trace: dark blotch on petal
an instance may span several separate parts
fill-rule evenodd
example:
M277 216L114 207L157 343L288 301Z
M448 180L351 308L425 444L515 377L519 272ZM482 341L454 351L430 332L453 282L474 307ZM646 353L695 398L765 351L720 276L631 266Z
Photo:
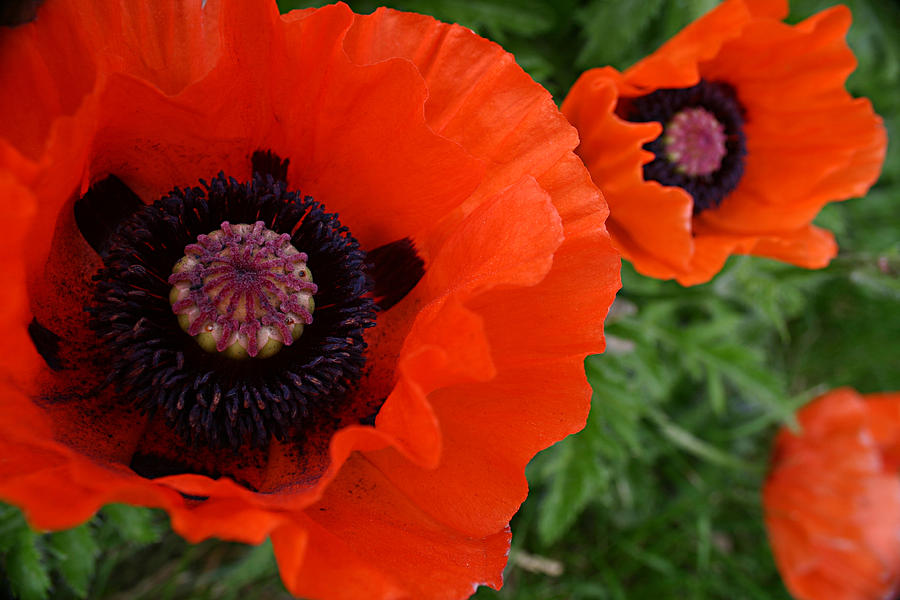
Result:
M251 157L252 170L254 174L260 174L264 180L266 175L270 175L275 182L281 182L287 185L287 175L290 159L282 159L271 150L256 150Z
M129 466L137 474L150 479L182 474L202 474L214 479L220 478L222 474L216 471L203 472L198 470L197 467L168 458L150 454L136 453L133 457ZM237 483L253 491L259 491L247 482L235 479ZM181 494L185 497L192 500L205 500L206 497ZM234 475L228 476L234 479Z
M363 425L374 426L377 416L379 413L381 408L386 401L388 397L382 397L376 404L377 408L368 414L359 418L358 420L359 424Z
M94 184L82 198L75 202L74 209L75 221L83 237L99 255L104 255L109 239L120 223L145 206L136 194L116 176L111 175L105 179Z
M371 250L367 254L367 265L368 273L373 282L372 296L381 311L387 310L404 298L418 284L425 272L425 263L419 256L413 242L410 238L404 238Z
M0 26L15 27L33 21L36 17L38 9L44 0L2 0L0 3Z
M39 323L36 319L33 318L27 329L36 350L42 357L49 368L55 371L63 370L63 365L59 357L59 349L60 337Z

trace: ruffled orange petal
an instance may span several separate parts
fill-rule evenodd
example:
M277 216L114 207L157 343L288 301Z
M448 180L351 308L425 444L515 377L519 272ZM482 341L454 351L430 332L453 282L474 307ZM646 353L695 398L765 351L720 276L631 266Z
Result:
M695 251L686 272L674 275L677 281L686 286L701 284L707 282L721 270L729 256L733 254L751 254L768 257L808 268L823 268L837 253L837 246L832 235L829 231L810 225L793 232L782 232L754 237L724 233L703 226L703 221L695 222Z
M427 16L380 9L371 15L359 16L348 34L346 48L352 59L362 61L380 61L391 56L407 58L416 66L427 87L426 120L435 132L461 145L472 155L488 164L488 172L479 189L470 202L481 201L518 181L522 176L529 175L538 178L556 164L577 142L576 133L568 126L547 92L539 86L517 65L513 56L494 43L486 41L465 27L443 24ZM415 35L396 36L399 31L416 31ZM534 144L535 139L544 140L541 144Z
M56 530L76 526L91 516L105 504L117 502L165 509L169 512L173 528L187 539L195 542L213 536L259 544L275 528L284 522L285 516L265 506L265 501L256 501L261 497L226 479L215 481L199 476L182 476L152 480L139 476L124 465L89 457L54 439L59 423L50 421L46 412L35 406L30 397L7 388L5 395L0 450L7 459L1 462L0 494L5 500L22 506L29 521L35 528ZM59 503L61 481L65 483L65 503ZM199 497L210 495L208 500L200 502L183 495L192 494ZM16 427L7 427L13 421Z
M319 504L307 511L306 516L320 527L306 527L308 553L318 555L303 560L298 570L286 574L285 582L292 593L327 598L397 598L401 597L447 599L468 597L480 583L499 589L501 582L500 574L506 561L510 536L507 528L482 538L472 538L439 523L422 511L422 507L400 492L379 469L360 454L348 461ZM290 540L277 534L273 539L278 560L288 560L296 564L299 548L289 546ZM354 572L367 576L370 568L376 573L371 579L352 576L345 589L342 577L355 564L362 568Z
M786 0L727 0L686 27L651 55L641 60L624 73L618 86L624 96L634 96L646 94L661 88L675 88L688 87L697 83L701 76L697 63L715 58L720 52L723 44L742 35L746 26L756 18L782 19L789 13Z
M42 429L49 430L46 418L24 394L6 391L4 413L19 419L21 424L20 432L4 427L0 448L6 458L2 464L3 476L0 480L0 492L5 500L22 506L30 523L37 528L58 529L74 526L88 519L106 502L130 502L148 506L165 506L181 499L177 494L155 486L121 468L100 467L95 463L79 458L68 448L52 440L50 434L42 439L34 435ZM60 481L67 481L65 505L59 505ZM131 485L118 486L122 480L131 478ZM101 498L94 486L102 487ZM139 493L128 493L135 489L140 489Z
M473 365L484 361L467 356L450 364L454 372L464 368L475 381L467 388L450 387L429 394L423 408L440 427L441 462L423 469L391 449L367 454L367 458L432 520L477 539L503 528L525 495L524 465L536 451L582 426L590 391L584 379L580 354L578 359L549 364L529 362L530 367L510 376L507 384L497 378L488 385L476 382L490 373L470 372ZM461 227L456 251L453 237L448 241L423 283L454 274L449 269L445 276L443 264L473 264L473 268L435 287L457 289L455 294L480 292L481 297L494 286L512 283L543 286L542 269L526 268L532 263L518 264L522 257L532 256L543 262L548 251L552 253L558 240L538 227L541 219L534 219L535 233L503 223L509 203L517 203L522 214L529 196L521 194L528 186L515 194L500 197L492 204L474 211ZM444 306L434 319L422 323L423 312L406 343L411 347L424 340L425 330L432 330L431 339L454 338L454 327L461 342L479 349L477 322L460 328L460 322L471 322L471 313L455 303ZM483 452L473 452L471 439L484 439L483 434L472 427L497 430L498 426L510 436L508 444L501 441L490 453L498 458L486 463ZM394 420L404 425L410 403L392 395L378 417L377 426L386 431ZM515 239L537 246L522 252L505 252L484 263L489 269L479 269L477 248L515 248ZM411 371L410 378L435 384L434 373L418 369ZM549 408L556 398L559 417L541 421L539 414ZM545 382L562 378L575 384L556 393L557 383L549 390ZM560 328L560 321L537 320L534 328ZM517 236L500 246L488 236L504 237L503 230ZM581 212L595 219L597 215L572 206L565 214L571 217ZM521 419L512 419L506 410L515 404ZM532 182L530 196L547 198ZM407 430L429 442L426 430ZM596 237L600 230L585 223L585 231ZM472 400L471 412L460 404L465 397ZM573 418L575 404L583 406L580 418ZM541 237L546 237L549 248L539 252ZM533 398L534 414L527 412L528 398ZM552 281L547 288L534 289L533 294L544 296ZM579 332L564 327L560 337ZM328 489L335 490L341 485L340 476ZM485 489L485 496L471 494L473 489ZM508 408L498 400L501 396L511 403ZM572 241L580 237L572 227ZM505 354L502 350L494 355L501 360ZM471 419L472 414L482 414L485 418ZM560 250L552 263L556 269ZM409 586L422 585L417 581L409 581ZM389 410L396 401L397 411Z
M387 451L370 455L370 460L407 496L415 501L431 518L470 536L483 536L505 525L527 496L528 488L523 469L533 455L563 437L581 428L587 415L586 409L577 422L572 417L573 399L582 398L591 392L584 378L583 367L573 365L572 361L559 361L535 366L503 370L487 391L477 384L461 385L435 392L430 398L441 426L443 444L442 461L435 469L427 470L415 467L395 453ZM471 439L480 439L479 452L472 452Z
M259 136L250 132L263 124L262 111L249 93L204 101L204 111L198 111L197 106L203 93L202 85L192 87L173 100L143 81L129 76L113 75L102 99L105 110L96 135L97 147L90 157L89 178L92 183L112 173L120 178L147 204L164 196L175 186L199 186L199 179L209 180L220 171L245 179L250 176L250 156L258 147Z
M686 269L693 252L691 229L692 198L681 189L664 187L654 182L644 183L642 166L653 159L653 154L643 149L643 145L659 136L662 127L657 123L629 123L614 114L618 98L615 82L618 75L611 67L585 72L575 84L561 107L562 112L579 131L581 142L578 148L595 184L602 189L610 208L610 216L607 225L619 251L648 276L669 278ZM654 252L656 245L670 249L664 255Z
M227 17L236 16L240 4L229 0L207 0L199 11L195 3L188 0L177 0L160 4L124 4L107 0L85 3L69 0L49 0L43 7L37 18L42 20L45 14L55 15L63 11L72 11L73 21L79 23L91 48L86 54L98 58L104 71L126 71L150 83L168 95L176 95L189 84L203 77L214 65L222 54L222 45L226 42L218 35L224 30L214 26L220 15ZM245 20L245 32L253 31L258 23ZM261 14L259 10L244 11L242 17Z
M446 443L444 419L435 414L433 400L422 401L428 392L464 381L488 381L496 376L491 346L486 338L482 317L464 306L495 288L522 287L530 289L548 275L553 263L553 256L562 240L562 224L549 196L531 180L524 180L522 185L512 188L470 214L443 248L423 282L441 295L418 316L401 358L400 381L404 395L399 388L388 399L378 416L377 427L418 448L419 464L431 470L448 461L440 447ZM402 487L411 482L418 488L418 478L405 474L396 483ZM509 214L529 215L513 228L508 218ZM435 356L429 369L423 368L422 354ZM421 412L420 427L411 427L410 419ZM419 400L411 402L407 388L419 393ZM409 470L401 461L385 473L397 468L404 472ZM411 406L422 406L417 412L410 412ZM492 522L489 531L498 529L499 525Z
M189 83L198 79L212 67L222 54L221 30L214 26L220 15L231 17L240 12L240 4L229 0L208 0L199 11L195 3L185 0L176 0L159 6L127 5L108 0L99 0L88 5L71 0L48 0L42 3L37 17L33 23L20 26L5 36L7 42L27 38L37 42L40 48L47 48L53 44L62 49L57 57L43 52L47 68L70 67L67 71L52 72L56 81L69 77L73 81L82 79L80 85L91 85L95 71L125 70L151 82L170 95L175 95ZM40 38L50 29L57 36L52 39ZM56 29L62 23L72 31ZM26 69L34 74L43 69ZM248 11L241 16L254 14Z
M37 369L39 359L25 330L30 319L25 278L26 269L21 249L26 243L29 224L37 209L34 196L9 173L0 172L0 195L4 200L4 211L10 231L0 239L0 274L6 282L3 302L0 302L0 322L3 334L0 338L0 351L6 356L2 369L2 377L5 385L18 390Z
M828 262L837 255L837 245L831 232L814 226L809 225L794 233L782 233L777 236L759 238L745 253L772 258L810 269L827 267Z
M881 449L873 434L873 427L880 428L884 437L885 424L875 424L887 412L885 403L893 401L892 411L895 417L900 396L881 399L873 412L867 400L847 388L826 394L798 413L801 430L797 433L783 431L776 440L772 469L764 491L766 523L776 561L788 588L795 597L804 600L874 600L895 595L900 587L900 484L896 471L887 469Z
M300 518L298 522L283 526L273 532L271 537L275 553L285 586L295 594L313 598L329 597L338 600L354 600L358 598L401 598L405 594L401 585L354 553L347 543L324 526L309 518Z
M98 76L97 57L90 50L90 33L80 26L78 7L64 0L50 0L40 9L37 21L11 29L5 27L0 38L0 79L6 82L15 82L13 87L4 88L16 92L0 94L0 113L4 115L0 125L0 137L28 158L36 159L44 149L54 121L60 117L73 115L94 88Z
M423 470L408 463L394 453L382 452L369 457L408 497L416 499L432 517L469 535L483 535L506 523L527 492L523 468L532 455L560 437L583 427L590 390L584 378L581 357L597 333L583 331L584 326L567 316L591 310L593 291L579 299L558 284L581 274L596 273L598 283L608 278L595 270L605 265L617 274L616 257L608 245L599 244L587 267L581 262L566 257L582 256L590 241L605 239L595 214L590 214L590 196L586 193L560 213L567 236L553 257L553 269L544 277L540 270L516 269L518 273L537 280L536 286L521 287L521 295L498 288L468 302L483 320L499 373L489 386L476 383L436 391L428 397L441 428L443 445L442 462L432 470ZM546 179L549 190L570 185L577 178L566 168L559 168L560 181ZM471 224L484 227L485 234L498 227L475 211L470 216ZM546 317L539 312L544 307L528 299L549 298ZM551 361L546 356L558 352L579 358ZM483 450L473 454L470 440L482 439ZM538 348L525 337L544 339L548 347ZM523 257L539 256L535 249L510 254ZM537 247L540 237L537 232L523 235L522 240L532 239ZM529 323L521 337L509 334L524 323ZM448 264L459 264L456 252L449 251ZM564 304L568 310L548 314ZM460 249L469 255L474 251L464 246ZM553 248L552 235L545 242ZM575 406L583 406L579 417ZM523 360L523 349L530 358Z
M377 61L364 61L355 57L357 39L347 32L354 18L346 5L337 5L285 20L286 56L290 70L280 75L274 94L279 135L289 134L284 155L299 157L291 162L289 180L300 189L325 203L329 209L338 213L364 247L372 248L420 232L462 202L481 181L484 167L458 145L437 135L427 126L423 106L430 93L412 62L395 57ZM271 134L269 146L279 150L278 134ZM326 56L331 68L320 68Z
M857 63L843 40L850 23L850 12L844 7L837 7L814 16L793 28L778 22L761 21L748 28L746 36L732 42L723 49L722 55L703 68L705 77L735 82L741 101L749 116L746 128L748 154L745 174L737 190L727 198L717 210L705 212L700 218L705 224L723 231L746 234L788 231L807 225L827 201L863 195L877 178L884 159L886 136L881 120L866 99L853 100L844 89L844 82Z
M869 416L869 429L881 453L883 462L883 469L885 473L897 473L900 468L900 394L896 393L866 394L866 405Z

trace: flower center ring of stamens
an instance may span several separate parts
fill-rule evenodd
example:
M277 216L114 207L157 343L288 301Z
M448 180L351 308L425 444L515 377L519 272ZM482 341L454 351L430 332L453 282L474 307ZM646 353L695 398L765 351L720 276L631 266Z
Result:
M726 196L736 188L743 175L746 151L746 137L744 133L745 114L734 87L725 82L701 80L698 84L685 88L666 88L656 90L646 95L628 99L620 107L620 116L632 122L657 122L664 126L663 134L643 146L656 156L643 167L644 179L656 181L666 186L679 186L692 196L694 214L717 208Z
M94 240L103 264L95 275L94 299L88 307L91 325L108 354L110 377L121 397L148 414L159 416L190 444L208 447L262 447L272 439L286 441L304 436L307 430L328 422L355 400L352 392L366 369L366 329L375 326L376 310L367 257L346 226L312 197L286 190L283 181L256 173L250 181L240 182L221 173L201 187L177 188L151 204L140 204L133 213L118 221L106 239ZM120 187L96 183L97 194L108 189L116 192L116 202L104 202L88 193L80 202L81 223L94 223L106 213L98 207L119 205Z
M170 302L180 325L206 352L220 352L231 358L269 358L302 335L304 325L311 324L314 307L313 295L318 291L306 262L309 257L291 245L291 235L277 233L265 228L264 222L232 225L226 220L219 229L197 238L197 243L186 245L184 257L177 262L167 282L172 285Z
M727 153L725 128L712 113L701 107L684 108L665 125L664 136L665 152L670 162L674 163L677 169L689 176L710 175L720 168L723 159Z

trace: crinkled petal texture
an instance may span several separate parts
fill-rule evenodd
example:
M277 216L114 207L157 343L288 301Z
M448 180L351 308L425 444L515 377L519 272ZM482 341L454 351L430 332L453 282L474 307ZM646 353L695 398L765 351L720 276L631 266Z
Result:
M561 108L582 137L579 152L610 205L609 230L618 249L643 275L676 280L687 286L704 282L716 275L730 254L756 254L811 268L824 267L838 250L831 233L810 224L825 203L863 195L879 176L886 149L886 132L867 99L852 99L843 85L857 62L843 39L852 19L848 8L839 6L822 12L793 27L781 22L788 10L784 0L727 0L685 29L654 53L621 74L611 67L589 70L578 79ZM737 187L717 206L693 216L693 199L685 190L643 180L642 167L654 157L641 147L661 135L661 123L628 123L615 112L620 100L646 95L658 89L691 87L701 80L730 83L745 111L746 156L744 173Z
M9 113L36 117L4 120L0 142L0 199L9 228L0 243L6 285L3 304L3 404L0 413L0 497L23 507L33 526L50 529L74 526L109 501L166 508L177 531L191 541L214 536L257 544L271 535L284 580L292 593L313 598L455 598L468 596L479 583L499 587L509 545L509 520L528 493L523 467L536 452L584 426L591 394L582 369L584 356L603 350L602 323L619 284L619 259L605 230L606 204L574 152L578 139L547 93L519 68L510 54L464 28L386 9L360 17L343 5L279 15L274 3L230 0L173 3L151 9L104 0L85 12L76 0L46 0L35 23L3 32L2 90L28 88L28 94L3 94ZM289 186L322 201L368 250L409 236L427 265L422 281L368 331L368 367L356 393L364 400L384 399L373 427L349 422L335 431L310 433L301 448L275 442L247 463L185 444L102 382L105 375L90 359L94 341L84 310L100 260L77 229L72 204L96 182L115 174L146 203L222 171L240 180L251 176L250 155L262 148L289 160ZM129 467L135 454L153 452L205 465L207 469L146 479ZM203 475L209 471L226 471L235 478Z
M770 474L763 493L766 524L775 559L787 587L797 600L878 600L895 597L900 591L900 454L900 393L860 395L849 388L832 391L803 408L798 415L799 431L783 430L776 439Z

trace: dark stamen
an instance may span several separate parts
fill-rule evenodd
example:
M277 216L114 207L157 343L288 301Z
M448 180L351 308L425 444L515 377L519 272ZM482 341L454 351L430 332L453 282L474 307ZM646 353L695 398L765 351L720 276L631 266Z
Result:
M283 183L287 187L287 175L290 159L282 159L271 150L257 150L252 154L251 159L252 170L254 174L260 174L264 180L266 175L271 175L274 181Z
M120 224L124 220L142 208L144 204L136 194L116 176L111 175L93 185L74 205L75 222L84 238L98 254L103 255L109 238Z
M419 256L413 242L410 238L404 238L371 250L367 254L367 270L373 282L372 296L381 311L387 310L404 298L417 284L425 273L425 263Z

